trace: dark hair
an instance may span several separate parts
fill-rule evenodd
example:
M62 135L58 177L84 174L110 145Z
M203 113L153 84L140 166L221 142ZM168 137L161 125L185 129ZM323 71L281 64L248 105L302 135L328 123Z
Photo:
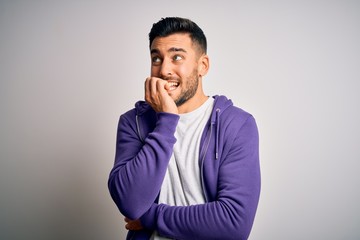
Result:
M152 28L149 34L150 48L153 41L156 37L165 37L175 33L189 33L192 42L198 44L201 53L207 53L207 43L206 38L201 28L197 24L190 20L185 18L175 17L166 17L168 18L163 18L158 22L153 24Z

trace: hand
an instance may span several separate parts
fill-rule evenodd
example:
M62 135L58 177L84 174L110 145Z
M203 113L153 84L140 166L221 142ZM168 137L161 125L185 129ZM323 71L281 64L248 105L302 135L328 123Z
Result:
M125 227L127 230L131 230L135 231L142 230L143 228L139 219L135 220L130 220L130 219L125 217L125 223L126 221Z
M150 77L146 79L145 84L145 99L148 104L157 112L166 112L171 113L178 114L178 110L176 105L174 101L168 93L169 85L168 87L167 81L159 78L154 77Z

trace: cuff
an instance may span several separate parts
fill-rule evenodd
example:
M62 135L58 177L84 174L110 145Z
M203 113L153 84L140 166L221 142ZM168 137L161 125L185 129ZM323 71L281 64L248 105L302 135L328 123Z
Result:
M180 116L176 114L161 112L156 114L158 119L156 126L156 128L161 129L162 131L174 133L176 129L176 127L180 118Z

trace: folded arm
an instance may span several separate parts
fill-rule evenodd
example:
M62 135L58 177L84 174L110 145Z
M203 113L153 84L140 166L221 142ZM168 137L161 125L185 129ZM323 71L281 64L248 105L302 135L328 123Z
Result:
M258 145L258 135L255 120L251 117L239 131L236 136L229 152L220 161L218 185L218 195L213 201L203 204L188 206L171 206L163 204L152 204L151 208L141 218L141 223L145 228L156 230L163 236L171 238L184 239L247 239L253 224L258 202L260 190L260 175Z
M115 163L109 177L108 186L112 197L122 214L131 219L137 219L147 211L155 200L160 190L167 166L173 150L173 146L176 141L174 134L178 120L178 115L166 113L157 113L157 122L155 128L146 138L143 143L138 136L136 123L125 116L120 117L117 136L117 141Z

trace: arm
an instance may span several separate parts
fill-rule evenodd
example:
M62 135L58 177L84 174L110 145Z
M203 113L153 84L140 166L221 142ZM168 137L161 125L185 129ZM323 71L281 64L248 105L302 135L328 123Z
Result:
M228 239L247 239L251 229L255 215L260 191L260 176L258 146L258 134L256 124L254 119L250 117L237 133L229 152L223 158L219 168L218 191L218 196L214 201L203 204L182 207L178 207L161 204L153 204L149 210L141 219L142 224L145 228L156 229L160 234L171 238L186 239Z
M147 211L155 200L160 192L161 186L174 145L176 141L174 134L179 119L177 107L172 99L167 92L168 88L167 81L154 77L148 77L145 82L145 100L157 113L157 122L154 130L146 136L145 143L141 143L136 131L135 116L134 112L123 115L120 119L118 128L116 154L114 167L111 171L108 184L111 195L118 207L121 213L130 219L137 219Z
M179 117L178 115L166 113L157 113L157 120L155 129L147 137L144 143L141 142L136 132L135 113L130 118L131 113L120 117L118 128L115 161L114 166L110 174L108 184L111 196L122 214L131 219L137 219L148 210L156 198L160 190L162 181L172 152L173 146L176 140L174 134Z

